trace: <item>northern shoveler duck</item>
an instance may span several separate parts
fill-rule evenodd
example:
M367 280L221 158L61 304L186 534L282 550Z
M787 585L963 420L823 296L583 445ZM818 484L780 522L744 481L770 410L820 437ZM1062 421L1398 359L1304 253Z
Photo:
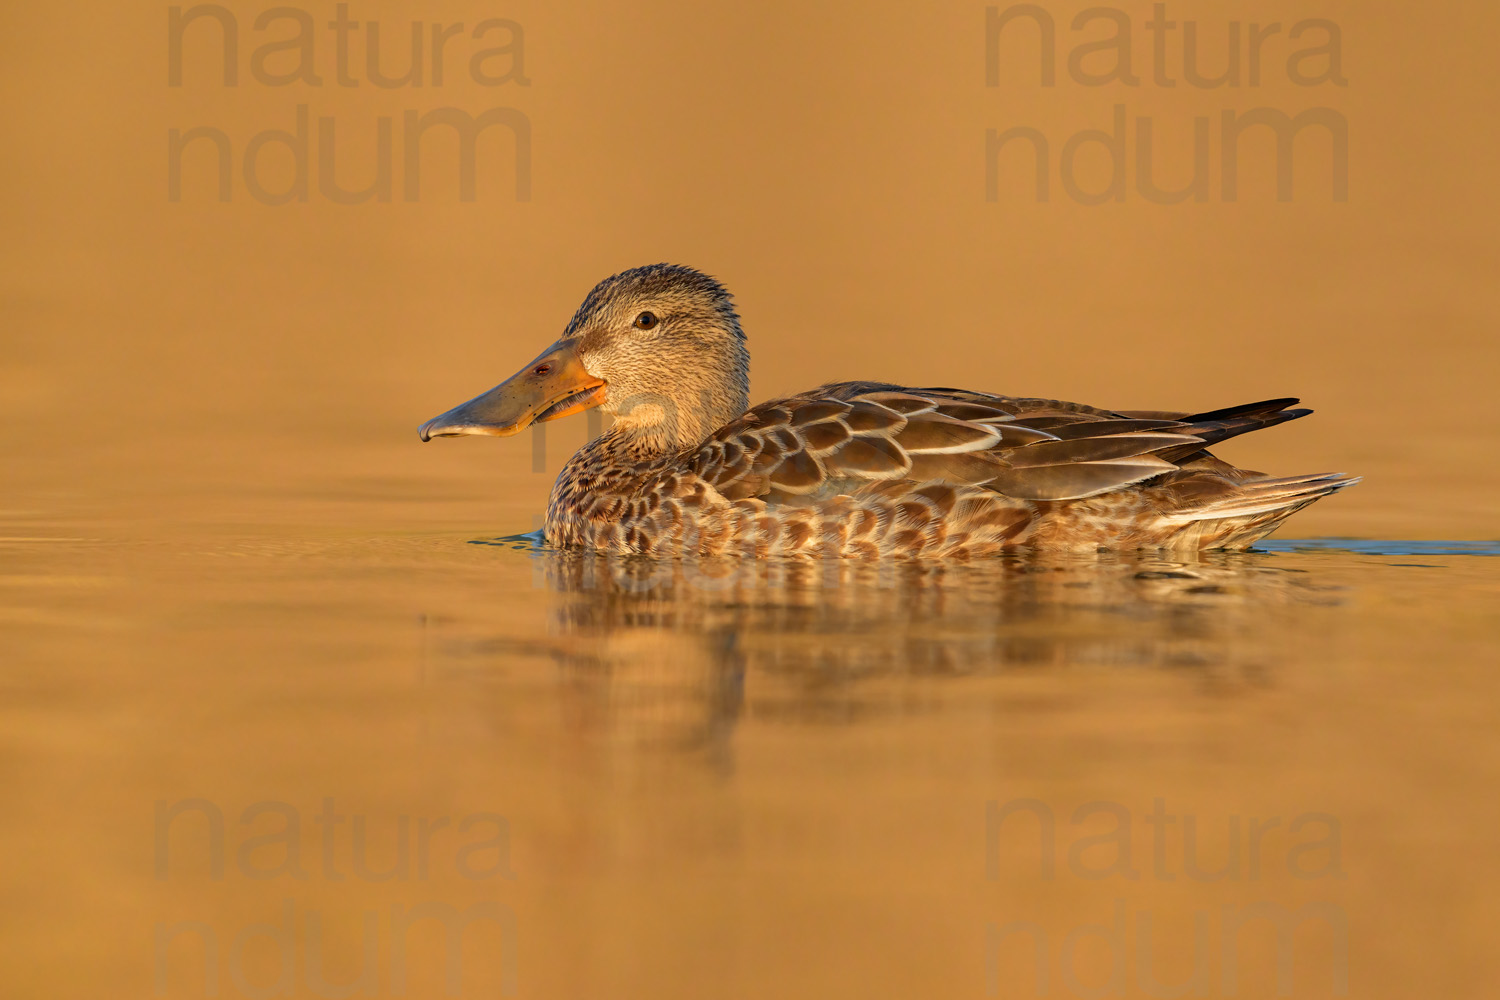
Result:
M962 559L1019 547L1078 549L1245 549L1297 510L1358 481L1338 473L1275 478L1233 467L1207 452L1208 445L1309 414L1292 399L1276 399L1200 413L1112 410L1054 400L1012 397L948 388L914 388L879 382L841 382L748 408L748 350L732 297L718 281L691 268L661 264L626 271L603 280L588 294L558 341L498 387L421 425L420 436L505 435L597 406L615 417L610 429L577 452L563 469L552 491L543 534L550 544L624 553L939 557Z

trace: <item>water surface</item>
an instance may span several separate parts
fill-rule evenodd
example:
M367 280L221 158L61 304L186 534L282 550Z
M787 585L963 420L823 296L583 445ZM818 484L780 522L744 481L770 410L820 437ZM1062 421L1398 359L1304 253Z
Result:
M261 995L283 977L290 996L318 996L361 975L370 995L412 995L443 995L447 944L435 919L399 926L438 905L475 916L453 961L462 995L719 997L1159 995L1159 984L1190 983L1212 996L1274 996L1281 961L1297 997L1463 995L1495 970L1483 927L1494 926L1500 685L1494 670L1500 567L1494 544L1272 539L1261 552L1177 562L1135 556L1017 557L972 566L685 563L550 552L527 536L431 526L464 499L387 487L379 504L338 487L241 497L215 522L201 499L14 509L5 513L2 623L8 648L3 733L8 805L0 820L0 848L14 866L4 935L27 960L21 995L205 996Z

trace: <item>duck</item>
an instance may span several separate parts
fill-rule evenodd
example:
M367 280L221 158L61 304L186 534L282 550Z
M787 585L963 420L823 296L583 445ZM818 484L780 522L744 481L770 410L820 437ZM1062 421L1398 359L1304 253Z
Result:
M1307 416L1295 398L1277 398L1208 411L1116 410L1057 400L874 381L836 382L750 407L748 346L733 296L717 279L690 267L658 263L613 274L591 289L558 340L503 383L419 426L419 438L508 435L597 407L612 417L610 428L582 447L562 468L551 493L541 535L554 548L653 556L975 559L1016 550L1246 550L1297 511L1360 480L1338 472L1278 478L1232 466L1207 450L1227 439Z

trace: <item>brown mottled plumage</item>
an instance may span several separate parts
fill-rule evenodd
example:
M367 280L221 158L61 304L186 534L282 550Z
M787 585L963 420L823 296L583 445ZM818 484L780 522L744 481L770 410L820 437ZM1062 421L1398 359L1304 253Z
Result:
M1244 549L1301 507L1359 481L1336 474L1275 478L1229 466L1207 452L1208 444L1306 415L1293 399L1277 399L1203 413L1112 411L1062 401L1008 397L948 388L912 388L873 382L834 383L747 410L748 354L730 295L714 280L686 267L656 265L615 274L590 292L561 339L508 382L422 426L421 435L506 434L599 404L616 417L613 428L578 451L559 475L549 506L544 535L554 545L633 553L972 558L1020 546L1073 549Z

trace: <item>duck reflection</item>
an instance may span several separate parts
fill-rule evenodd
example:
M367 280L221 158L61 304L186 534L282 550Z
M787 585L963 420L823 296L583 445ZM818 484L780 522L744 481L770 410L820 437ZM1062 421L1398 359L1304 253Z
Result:
M973 564L673 560L526 548L521 557L531 560L534 585L545 591L551 606L547 638L484 643L485 654L541 654L561 670L571 724L593 735L677 749L724 747L742 715L807 724L849 722L889 713L921 710L921 685L943 678L990 678L1119 668L1169 671L1208 694L1233 694L1272 683L1278 638L1275 616L1309 605L1339 603L1340 593L1264 554L1206 554L1187 562L1105 553L1088 556L1020 554Z

